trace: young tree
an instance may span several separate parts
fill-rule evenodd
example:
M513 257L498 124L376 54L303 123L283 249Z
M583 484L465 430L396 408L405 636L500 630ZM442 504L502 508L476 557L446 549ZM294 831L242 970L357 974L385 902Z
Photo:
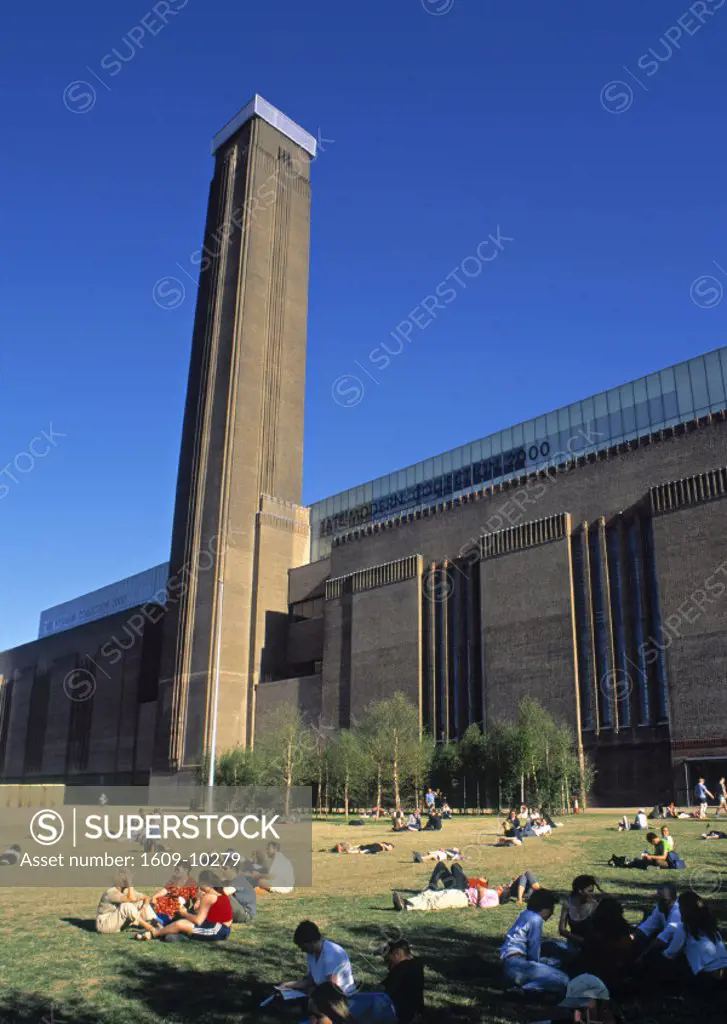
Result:
M458 789L463 766L462 753L462 744L449 742L437 745L433 752L430 771L430 783L436 789L440 789L445 793L451 793Z
M303 784L309 777L313 750L310 732L297 708L286 705L270 712L261 719L260 736L255 749L256 756L261 767L261 779L269 785L285 787L284 812L286 816L290 813L291 790L294 786Z
M356 732L349 730L343 730L334 737L329 750L329 762L332 781L342 792L345 816L348 816L352 794L358 793L361 781L368 775L370 768L367 764L367 756L360 738Z
M222 786L253 786L259 781L259 767L253 750L249 748L236 747L222 753L217 762L215 773L216 784Z
M518 726L508 722L491 724L485 735L487 772L489 778L496 780L497 785L494 802L499 810L504 806L512 806L515 800L520 771L521 758Z
M395 806L400 809L402 784L415 777L421 754L420 748L422 742L418 711L400 691L391 698L373 703L365 711L360 731L376 777L377 807L380 807L383 780L391 781Z
M471 724L462 737L458 745L458 749L462 774L464 779L464 802L466 807L473 806L478 809L482 806L481 793L481 787L486 778L488 766L488 751L486 738L477 724Z

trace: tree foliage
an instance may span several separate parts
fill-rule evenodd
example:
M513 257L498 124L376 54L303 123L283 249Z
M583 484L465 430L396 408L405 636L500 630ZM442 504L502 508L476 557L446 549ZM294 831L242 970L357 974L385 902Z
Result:
M484 731L477 723L470 726L459 741L436 745L431 736L421 730L418 709L399 691L389 698L371 703L352 729L337 731L309 726L295 707L283 706L261 719L255 750L237 748L223 753L216 764L217 785L265 785L282 787L285 792L285 813L289 813L291 788L309 783L314 788L319 813L336 805L349 815L351 807L420 806L423 789L430 785L446 794L454 807L473 808L516 806L522 800L529 804L566 811L576 790L584 800L593 781L593 769L578 750L570 727L557 721L537 700L527 697L518 705L515 721L494 722ZM206 780L206 767L202 767L199 781Z

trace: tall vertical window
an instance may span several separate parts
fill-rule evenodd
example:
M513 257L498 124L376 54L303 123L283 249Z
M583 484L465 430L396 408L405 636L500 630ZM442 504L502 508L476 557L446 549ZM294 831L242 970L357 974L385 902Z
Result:
M24 774L41 772L42 768L42 763L48 714L48 709L50 694L50 671L42 670L35 673L31 689L25 747L24 768Z
M628 549L631 593L632 631L636 650L632 665L636 678L632 680L638 693L639 725L646 725L651 723L651 703L649 698L648 675L645 654L645 635L644 578L642 560L640 524L638 519L634 518L628 526Z
M585 729L595 729L595 718L593 700L593 684L589 637L589 627L588 594L586 568L584 561L583 532L579 530L572 536L571 543L573 570L573 583L576 629L576 637L578 672L580 691L582 724Z
M79 773L87 770L89 757L91 728L94 699L93 693L88 699L71 701L71 710L69 726L66 762L68 773ZM87 658L82 658L78 667L84 674L84 678L95 681L94 662Z
M663 634L658 576L655 553L652 521L649 519L644 522L643 536L649 599L649 630L651 641L650 645L657 656L652 662L652 669L654 676L654 685L657 720L663 722L669 719L667 673L665 647L659 641Z
M0 675L0 779L3 775L7 750L10 718L11 714L12 696L14 681Z
M611 617L612 621L616 670L614 694L617 701L619 725L628 728L631 724L631 672L627 649L626 628L626 598L621 563L622 556L620 523L616 522L607 529L607 542L611 591Z
M611 675L609 661L609 639L607 634L608 620L605 603L605 568L602 564L598 529L596 525L589 533L589 548L594 634L600 715L602 727L607 728L613 727L613 700L611 694Z

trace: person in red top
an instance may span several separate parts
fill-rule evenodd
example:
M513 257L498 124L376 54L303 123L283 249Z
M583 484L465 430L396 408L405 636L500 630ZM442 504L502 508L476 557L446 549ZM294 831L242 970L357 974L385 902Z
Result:
M177 915L181 906L180 899L184 901L184 905L188 908L192 906L198 896L197 882L189 875L189 862L180 862L174 869L170 880L152 896L151 903L160 924L164 926L170 923Z
M200 874L199 883L199 897L192 913L180 906L178 919L163 927L155 927L144 924L145 931L136 937L141 940L156 938L164 940L168 937L183 935L193 939L209 941L223 941L229 937L233 918L233 913L229 898L223 891L223 881L211 871L205 871Z

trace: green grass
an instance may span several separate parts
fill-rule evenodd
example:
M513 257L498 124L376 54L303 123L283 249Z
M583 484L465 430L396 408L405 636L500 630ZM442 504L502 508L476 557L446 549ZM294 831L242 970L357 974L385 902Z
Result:
M492 881L503 881L527 867L536 871L542 883L565 894L574 874L593 872L606 890L621 897L634 924L651 905L658 872L617 871L605 865L612 852L637 855L644 846L643 834L618 834L613 828L617 811L566 818L566 827L514 850L492 847L498 827L495 818L460 818L446 823L442 834L392 836L385 823L350 829L343 821L314 824L314 886L287 896L262 897L254 926L236 926L229 941L218 945L137 943L127 934L100 937L92 928L98 892L88 889L1 889L0 948L0 1021L66 1024L157 1024L180 1021L220 1024L267 1020L257 1008L270 984L304 974L302 958L292 943L292 933L299 920L309 917L349 951L357 980L373 986L385 973L375 947L400 928L427 965L427 999L432 1021L516 1021L534 1018L501 994L496 950L519 909L513 904L486 911L471 909L428 914L394 913L390 889L419 890L425 883L432 865L415 865L410 854L442 844L467 847L467 874L487 874ZM686 888L691 882L698 891L716 890L724 873L727 842L699 842L704 823L676 820L672 830L689 870L668 876ZM724 1007L698 1007L690 1000L659 993L625 1006L626 1019L641 1024L709 1024L724 1020ZM395 841L395 851L373 857L342 857L323 852L339 839L370 840L383 837ZM713 897L720 920L727 924L727 880ZM546 936L556 937L556 919L546 925Z

